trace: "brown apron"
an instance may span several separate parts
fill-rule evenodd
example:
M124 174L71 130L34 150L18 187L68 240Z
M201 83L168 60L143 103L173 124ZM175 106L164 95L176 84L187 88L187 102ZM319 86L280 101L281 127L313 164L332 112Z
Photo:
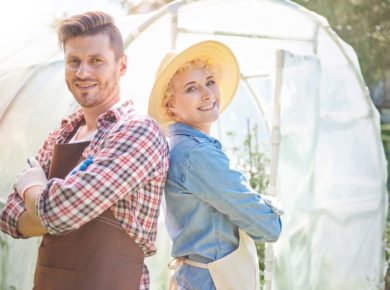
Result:
M78 229L63 235L52 235L48 234L43 237L39 250L33 290L138 290L143 268L144 254L138 246L122 227L109 208L95 219L85 224ZM54 177L64 179L69 172L83 160L82 153L89 143L90 141L78 143L56 144L54 148L52 162L49 174L49 179Z

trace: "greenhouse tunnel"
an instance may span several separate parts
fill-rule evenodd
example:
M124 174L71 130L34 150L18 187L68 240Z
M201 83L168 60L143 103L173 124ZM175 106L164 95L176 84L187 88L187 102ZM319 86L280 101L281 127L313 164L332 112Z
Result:
M361 73L357 57L353 49L336 35L324 18L290 1L276 0L201 0L197 1L175 1L152 13L130 16L116 20L124 37L129 68L121 82L122 100L131 99L139 112L146 114L148 97L159 62L168 50L184 48L199 41L213 39L227 44L237 56L241 71L240 85L232 104L222 115L212 132L224 145L233 162L240 163L237 153L250 135L256 148L270 160L269 173L276 169L267 192L275 195L284 203L283 229L280 240L271 247L273 261L270 270L263 274L275 290L359 290L384 289L385 260L384 232L387 214L386 161L380 137L380 117L372 102ZM77 105L68 91L64 79L63 54L57 44L56 34L54 30L38 40L0 48L0 113L1 159L0 210L4 204L17 174L25 165L27 156L34 155L48 133L59 125L62 118L76 109ZM0 289L31 289L39 239L15 240L0 232ZM168 268L170 243L164 227L164 217L162 211L157 241L158 255L145 259L152 275L151 290L166 289L169 273Z

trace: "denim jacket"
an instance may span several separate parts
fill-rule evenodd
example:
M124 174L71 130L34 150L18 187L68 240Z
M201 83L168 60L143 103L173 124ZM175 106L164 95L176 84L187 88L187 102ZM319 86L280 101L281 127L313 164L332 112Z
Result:
M281 220L262 199L259 193L255 192L250 186L242 173L233 169L228 158L222 150L221 145L219 141L183 123L175 123L169 127L170 147L170 164L168 176L165 187L166 209L166 224L168 232L173 242L172 257L185 257L198 262L207 263L223 257L235 250L238 246L238 227L243 230L256 241L271 242L276 241L281 231ZM175 277L180 289L193 290L210 290L215 288L208 270L184 264L176 272Z

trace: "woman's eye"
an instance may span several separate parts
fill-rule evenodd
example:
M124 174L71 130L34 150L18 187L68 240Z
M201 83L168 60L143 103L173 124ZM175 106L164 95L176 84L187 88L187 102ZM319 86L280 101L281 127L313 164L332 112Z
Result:
M195 86L191 86L187 88L186 91L188 93L190 93L196 91L196 87Z
M215 81L214 80L210 80L205 84L209 87L210 87L214 85L215 83Z

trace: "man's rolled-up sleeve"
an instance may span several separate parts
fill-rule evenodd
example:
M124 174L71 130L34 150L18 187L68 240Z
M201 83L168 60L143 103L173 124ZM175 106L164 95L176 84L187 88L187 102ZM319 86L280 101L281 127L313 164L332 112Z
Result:
M6 234L10 235L14 238L24 238L17 230L18 222L21 215L25 210L24 202L19 196L16 192L12 192L9 196L3 209L0 214L0 230Z
M110 133L104 140L102 147L93 156L93 162L83 171L77 171L74 175L69 175L64 179L54 178L50 180L47 189L38 197L37 206L37 211L44 225L51 234L64 234L78 228L89 221L95 218L118 201L135 191L157 175L162 174L159 172L161 165L161 148L165 142L159 126L152 120L146 118L126 124Z

